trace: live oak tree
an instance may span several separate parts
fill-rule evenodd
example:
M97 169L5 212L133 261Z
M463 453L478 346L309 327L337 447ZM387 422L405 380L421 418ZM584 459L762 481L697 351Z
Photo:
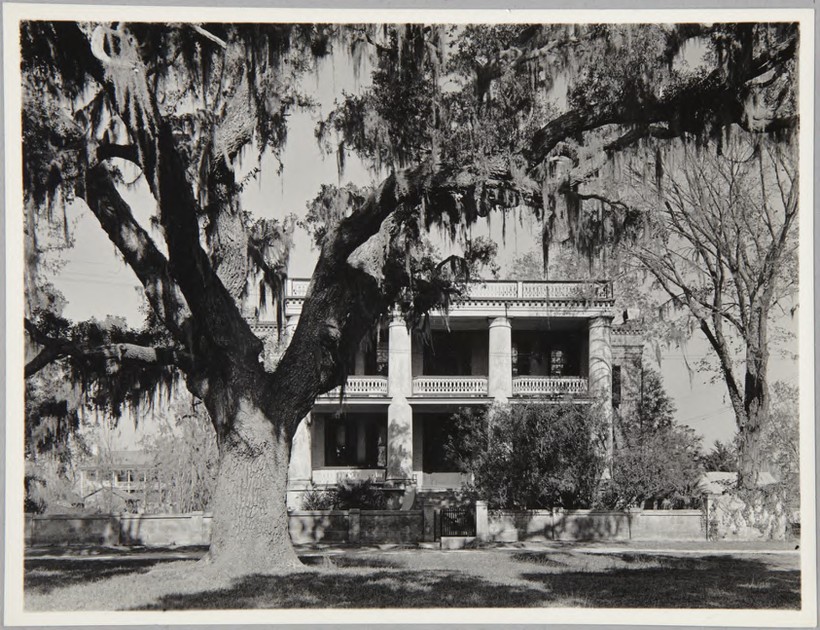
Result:
M590 250L630 223L579 221L584 200L570 203L573 178L591 178L611 156L648 142L709 141L734 124L766 135L795 128L793 84L799 34L794 24L638 25L521 25L445 27L428 25L175 24L27 22L22 25L24 199L26 216L59 218L60 200L82 199L143 286L152 311L145 332L75 327L31 311L25 329L41 350L27 366L27 376L53 361L67 362L100 397L128 382L145 390L177 373L209 412L220 450L210 560L226 570L250 571L299 566L288 535L285 495L291 438L317 395L343 383L362 336L396 304L411 322L425 311L456 298L470 261L457 257L434 264L406 265L420 236L436 227L463 243L467 258L487 256L488 248L472 249L468 226L492 213L531 210L545 223L544 243L570 241L581 250ZM276 299L280 316L291 228L284 220L255 220L240 207L237 163L244 150L279 153L286 138L288 112L311 103L298 89L299 79L322 55L345 53L353 63L367 55L373 68L370 90L343 99L316 131L321 144L337 155L340 171L353 151L385 176L373 189L344 192L331 185L322 190L320 252L295 333L276 367L260 361L263 347L238 307L249 282L261 279ZM121 194L125 161L138 170L156 205L154 222L162 241L138 221ZM692 71L679 62L683 48L694 41L706 51L703 64ZM29 267L37 264L36 250L30 250Z

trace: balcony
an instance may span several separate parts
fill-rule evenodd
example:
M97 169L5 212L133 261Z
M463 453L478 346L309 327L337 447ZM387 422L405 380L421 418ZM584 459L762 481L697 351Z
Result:
M488 381L487 377L465 376L422 376L413 378L413 394L419 396L461 397L466 396L486 396L488 392Z
M579 377L522 376L513 377L512 388L513 396L586 396L588 389L588 378Z
M379 398L387 396L388 388L388 381L387 377L379 376L349 376L346 383L344 394L346 398ZM339 398L341 388L338 387L320 396L320 398Z

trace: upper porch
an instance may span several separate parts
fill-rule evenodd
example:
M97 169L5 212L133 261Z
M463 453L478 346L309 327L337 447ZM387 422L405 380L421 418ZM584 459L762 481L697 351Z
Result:
M406 330L400 316L382 325L360 348L343 391L337 388L320 396L317 405L337 405L341 394L349 402L368 405L388 402L399 391L414 404L427 406L458 402L473 404L499 399L558 398L587 398L590 388L591 346L609 345L608 328L614 305L611 284L607 282L524 281L475 281L468 285L465 293L452 303L447 313L431 312L431 329L423 335ZM292 279L287 283L285 308L288 336L294 330L310 287L310 280ZM601 322L606 323L606 339L600 339Z

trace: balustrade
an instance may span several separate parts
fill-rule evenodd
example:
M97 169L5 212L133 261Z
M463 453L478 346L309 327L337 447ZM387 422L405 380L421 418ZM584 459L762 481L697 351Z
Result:
M413 379L413 394L418 395L445 396L483 396L488 394L488 379L484 377L464 376L422 376Z
M386 396L388 391L388 381L386 377L378 376L349 376L346 383L344 394L349 397ZM325 397L338 397L340 393L340 388L338 387L322 395Z
M586 395L588 388L587 378L581 377L561 377L539 376L519 376L513 378L512 388L514 396L565 395Z

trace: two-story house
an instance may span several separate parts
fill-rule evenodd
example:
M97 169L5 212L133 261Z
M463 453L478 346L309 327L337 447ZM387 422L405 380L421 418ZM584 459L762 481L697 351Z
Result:
M338 389L319 397L294 438L289 480L289 503L298 506L298 495L311 485L332 485L344 478L369 478L396 487L413 487L418 493L458 488L463 480L443 448L449 431L448 420L459 407L540 400L573 400L584 403L597 396L608 406L619 403L622 387L634 381L633 357L640 356L642 342L639 336L613 334L614 302L610 283L489 281L470 284L467 297L454 304L447 313L432 313L432 333L424 336L412 333L397 314L371 341L363 342L341 398ZM287 339L295 329L310 281L292 278L288 283L285 306ZM272 332L274 325L260 320L253 325L261 337Z

